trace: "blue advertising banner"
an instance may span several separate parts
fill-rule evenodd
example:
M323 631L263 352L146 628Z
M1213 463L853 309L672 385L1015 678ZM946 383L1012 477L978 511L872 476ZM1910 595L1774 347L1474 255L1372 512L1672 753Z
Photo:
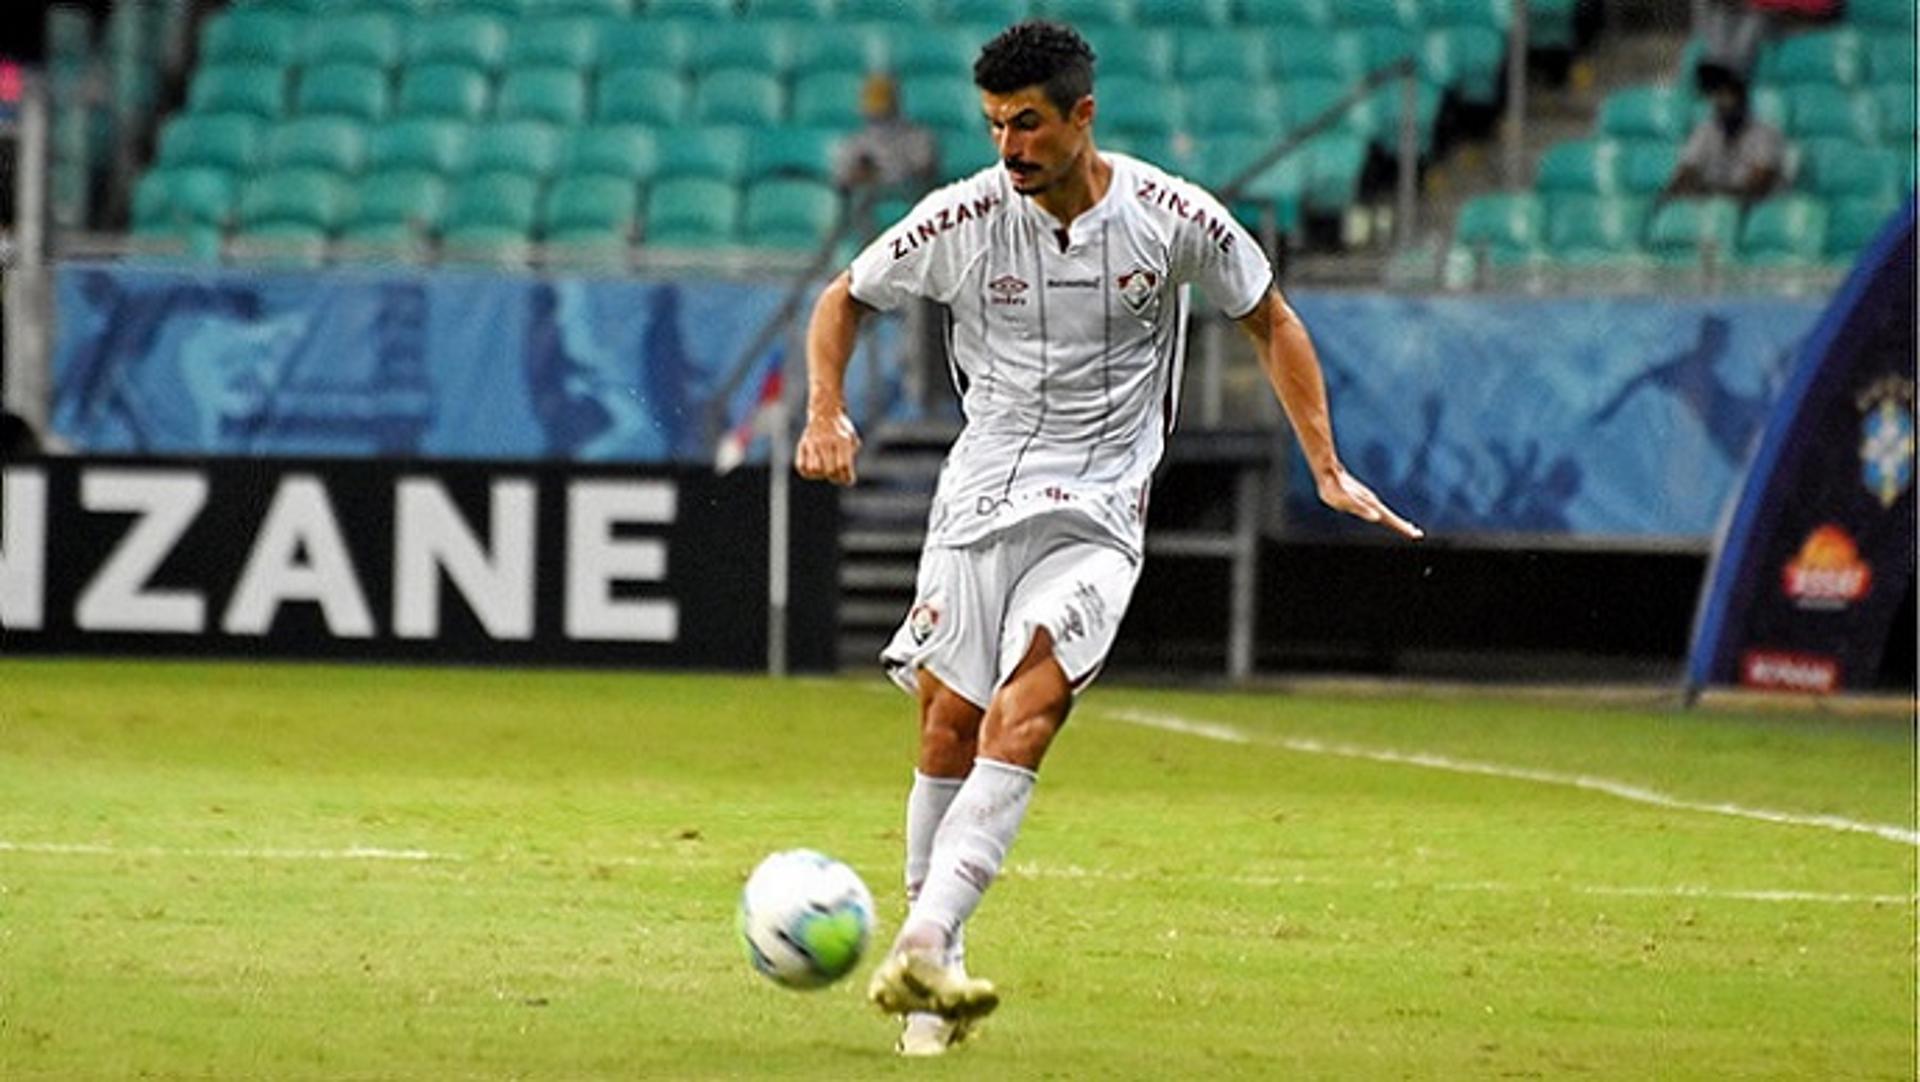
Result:
M1291 298L1314 337L1328 380L1336 434L1350 468L1399 510L1433 533L1514 532L1640 538L1707 538L1784 378L1796 346L1818 319L1819 305L1778 299L1597 298L1593 299L1438 298L1299 293ZM1352 529L1319 506L1302 465L1292 486L1291 521L1312 531Z
M76 447L95 454L394 456L629 462L710 462L715 449L708 411L734 364L783 297L776 286L722 282L653 283L450 274L264 273L76 265L58 272L53 429ZM723 414L723 425L749 408L761 388L749 379Z

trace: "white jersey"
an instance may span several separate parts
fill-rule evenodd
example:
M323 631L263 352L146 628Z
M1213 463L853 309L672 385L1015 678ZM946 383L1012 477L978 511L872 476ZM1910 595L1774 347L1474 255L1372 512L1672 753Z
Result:
M1063 246L1058 221L1016 190L999 164L932 193L853 261L850 292L858 301L885 311L922 296L949 307L949 351L967 422L943 465L929 521L928 545L962 546L1044 511L1078 511L1136 557L1143 551L1147 491L1176 413L1185 333L1185 286L1197 283L1213 303L1234 318L1251 312L1272 283L1271 268L1255 240L1204 190L1132 157L1108 153L1113 173L1106 196L1072 222Z

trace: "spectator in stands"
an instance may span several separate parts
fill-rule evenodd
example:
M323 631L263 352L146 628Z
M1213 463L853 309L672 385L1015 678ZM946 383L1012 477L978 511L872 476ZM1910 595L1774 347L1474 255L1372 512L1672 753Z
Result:
M873 189L876 197L918 198L937 180L937 145L930 131L899 115L897 85L891 75L876 73L868 77L862 89L861 107L867 126L844 141L836 150L834 166L835 183L844 190Z
M1728 195L1750 202L1765 198L1781 181L1786 141L1778 129L1751 116L1747 83L1740 74L1716 63L1702 63L1697 73L1701 92L1712 102L1712 113L1701 120L1690 135L1663 196Z

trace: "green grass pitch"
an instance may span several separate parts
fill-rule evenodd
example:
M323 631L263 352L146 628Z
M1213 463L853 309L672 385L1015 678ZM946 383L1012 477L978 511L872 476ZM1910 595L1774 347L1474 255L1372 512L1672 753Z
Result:
M1478 696L1376 697L1204 693L1103 685L1088 694L1053 751L1010 866L971 927L973 969L1000 982L1006 1002L975 1043L941 1062L900 1062L891 1055L892 1027L861 1002L871 956L850 980L816 993L783 992L751 973L733 936L733 908L746 872L767 851L806 845L848 860L877 893L883 938L899 918L900 819L913 746L909 702L876 678L797 680L640 674L0 660L0 1078L493 1079L700 1078L1413 1079L1913 1079L1915 1071L1915 769L1912 719L1616 709Z

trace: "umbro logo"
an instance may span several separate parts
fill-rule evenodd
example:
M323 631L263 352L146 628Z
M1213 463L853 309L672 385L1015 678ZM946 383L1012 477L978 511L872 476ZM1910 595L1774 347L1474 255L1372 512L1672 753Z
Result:
M1008 273L988 283L987 290L992 294L990 303L1002 305L1023 305L1027 302L1023 295L1030 287L1028 282Z

